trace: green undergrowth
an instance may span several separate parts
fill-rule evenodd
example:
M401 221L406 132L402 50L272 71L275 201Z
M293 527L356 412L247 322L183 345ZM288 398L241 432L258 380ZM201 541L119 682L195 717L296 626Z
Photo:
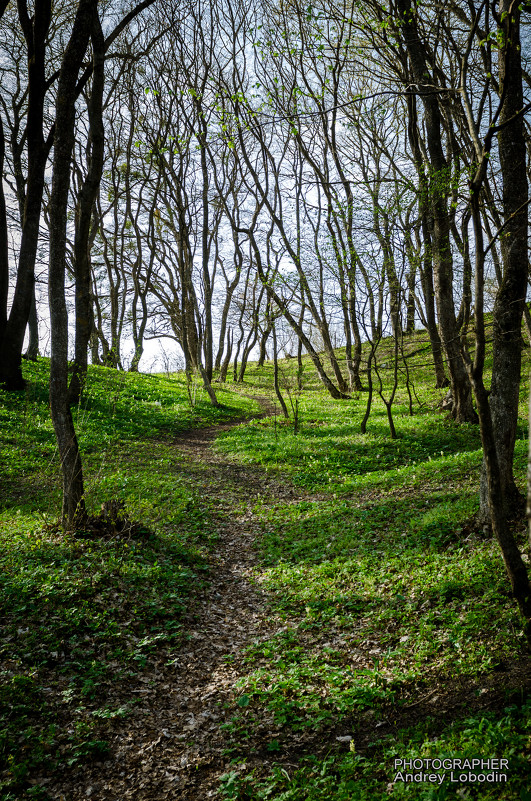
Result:
M494 801L529 801L531 706L528 702L522 706L508 705L497 714L487 712L451 723L437 736L433 736L432 721L428 719L393 736L374 740L365 754L358 754L353 740L344 753L319 757L310 754L303 757L297 767L276 764L267 778L235 769L225 774L222 779L221 795L227 799L242 799L286 801L320 801L327 798L336 801L367 801L384 798L424 801L445 801L449 799L490 799ZM494 769L482 768L479 760L483 760L483 765L494 765ZM454 761L461 760L462 768Z
M43 776L106 758L111 731L126 718L141 718L144 701L187 634L181 624L192 586L204 584L219 513L252 521L259 561L253 576L258 591L266 593L271 611L262 635L241 653L227 656L239 675L222 733L230 766L220 782L219 797L239 801L370 801L381 798L432 800L479 798L530 801L531 747L528 662L519 618L496 543L476 525L481 454L478 427L454 424L438 406L447 390L436 390L423 332L407 342L409 387L403 374L392 412L398 437L391 440L385 407L376 395L366 434L359 433L368 393L355 393L349 400L332 400L324 391L307 359L298 375L295 359L280 362L281 386L291 417L283 419L272 389L272 365L248 365L244 385L227 384L218 393L223 406L216 411L196 387L188 388L181 377L131 375L101 368L91 369L82 401L74 412L84 460L88 509L93 515L109 500L124 507L130 524L121 535L99 537L95 531L62 536L55 525L60 503L59 471L47 400L46 361L27 366L27 392L0 396L2 472L0 478L0 615L2 623L0 693L1 799L46 798ZM216 486L182 458L172 443L182 430L254 414L258 406L248 396L269 396L277 412L221 433L215 447L230 460L270 475L261 498L244 496L237 485ZM400 781L394 760L449 758L508 758L508 781ZM527 380L523 381L515 466L517 483L524 490L527 459ZM390 358L384 342L379 353L385 396L389 398ZM519 545L526 550L525 522L512 521Z
M220 409L214 409L198 391L192 405L182 378L129 374L91 367L80 404L74 410L85 472L87 507L95 515L105 502L116 501L129 522L122 531L79 531L65 536L56 525L60 507L60 478L54 436L48 410L47 361L25 365L27 388L24 393L0 393L0 455L2 460L0 499L0 797L4 800L47 797L39 779L72 766L106 758L109 732L115 720L140 715L139 701L153 684L153 675L171 661L184 636L181 621L192 587L200 586L206 579L208 554L217 535L209 503L198 489L196 478L171 441L184 429L216 423L258 411L255 402L232 391L219 392Z
M309 374L304 391L297 391L295 365L283 362L284 395L298 400L297 426L291 405L289 421L278 415L225 432L217 441L218 450L243 463L259 464L294 488L290 498L265 499L252 508L264 531L258 546L262 564L254 579L270 595L279 631L250 645L241 661L242 678L235 689L234 707L227 727L227 752L235 766L223 776L220 793L230 799L369 801L383 797L428 799L461 798L526 799L531 773L531 708L526 700L529 687L527 658L521 622L510 591L497 544L476 526L481 453L478 426L454 424L438 407L447 390L434 390L431 370L411 359L413 410L403 385L392 409L398 437L391 440L384 404L376 398L365 435L359 431L367 400L363 391L344 401L332 400ZM511 757L508 782L445 781L441 784L394 781L394 758L456 756ZM517 481L524 490L527 455L527 381L522 386L522 419L516 446L515 465ZM265 384L271 365L249 370L248 383ZM520 546L527 550L525 524L520 519L513 524ZM443 719L435 713L439 706L447 708ZM261 759L272 767L256 769Z

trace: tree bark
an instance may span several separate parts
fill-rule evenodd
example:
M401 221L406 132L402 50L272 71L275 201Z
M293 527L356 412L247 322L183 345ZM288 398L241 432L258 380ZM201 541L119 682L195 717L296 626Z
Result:
M433 227L431 233L436 295L441 336L447 356L453 402L452 415L459 422L477 422L477 416L472 404L471 387L461 353L453 296L453 265L450 235L450 217L448 205L450 166L445 157L442 146L442 131L441 116L437 97L431 88L434 81L430 76L425 48L419 36L415 14L410 0L398 0L397 7L401 16L401 30L405 47L409 55L416 90L423 103L426 134L430 163L430 175L428 181L429 200Z
M65 528L72 528L85 513L83 477L80 453L69 404L68 385L68 317L65 294L67 206L70 183L70 164L74 142L76 86L77 79L87 47L94 17L97 13L97 0L79 0L71 35L63 56L57 90L52 185L49 207L50 231L49 262L49 297L51 332L50 391L51 414L57 441L63 476L63 494L62 523Z
M9 263L8 240L7 212L3 184L3 180L0 180L0 343L2 341L7 322L7 312L9 281ZM5 142L3 126L1 116L0 118L0 177L3 176L4 161L5 153Z
M32 300L28 322L28 327L29 339L26 357L29 360L35 361L39 354L39 325L36 300L35 287L34 285Z
M442 344L437 325L435 309L435 296L433 282L433 267L430 228L429 221L428 186L419 141L417 118L416 99L413 94L407 97L408 113L408 139L411 146L419 182L419 200L420 232L422 236L423 254L419 262L421 283L424 298L426 322L433 357L436 383L437 388L447 387L449 383L445 373Z
M91 33L93 55L93 77L91 95L88 105L89 121L89 138L91 149L87 175L80 192L76 210L76 223L74 243L74 268L76 291L75 314L75 350L73 370L69 387L70 403L76 405L79 401L87 370L89 341L93 328L93 318L91 282L90 242L91 224L96 197L100 186L104 156L104 134L102 114L102 102L104 86L104 39L99 18L95 13Z
M515 484L513 472L513 460L518 413L522 340L521 332L522 318L526 295L529 260L528 253L528 189L523 101L521 48L519 30L520 11L517 4L506 0L500 0L498 26L502 36L503 46L499 52L499 82L503 103L499 119L498 147L503 183L503 215L505 227L501 237L501 248L503 263L503 279L496 297L493 316L493 364L491 390L489 399L498 461L500 470L505 515L523 506L523 498ZM480 515L482 522L487 518L488 507L483 476Z
M10 391L24 389L21 365L23 344L34 291L34 276L46 163L52 140L45 141L43 133L43 110L46 91L45 54L51 15L51 0L36 0L33 15L30 20L26 0L21 0L18 4L19 18L26 42L28 58L28 102L26 131L28 168L16 286L10 312L0 344L0 384Z
M282 409L284 418L289 419L289 415L288 410L280 389L279 378L278 353L276 330L274 323L273 324L272 332L273 342L273 351L274 373L274 385L275 393Z

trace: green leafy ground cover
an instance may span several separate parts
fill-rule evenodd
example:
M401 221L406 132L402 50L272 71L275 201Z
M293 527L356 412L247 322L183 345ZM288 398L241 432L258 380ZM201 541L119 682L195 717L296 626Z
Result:
M401 388L393 411L399 438L390 440L384 405L377 402L365 436L358 433L367 398L364 392L348 401L333 401L320 388L306 364L303 391L297 392L293 362L283 363L284 392L299 400L299 431L278 416L226 432L216 443L230 457L282 472L292 484L310 492L305 501L265 500L253 509L265 532L259 544L262 567L256 571L256 580L273 595L275 612L285 619L285 631L249 646L242 665L243 676L227 733L234 769L225 774L221 788L226 799L249 799L354 801L384 797L430 799L457 798L528 799L531 774L531 706L527 700L529 660L526 656L519 617L510 595L498 546L475 527L481 451L477 426L456 426L436 407L445 391L436 391L424 351L409 363L415 394L414 415L410 415L409 394ZM396 758L478 755L510 758L508 783L394 783ZM527 384L522 385L522 422L516 449L516 471L523 490L527 455L526 426ZM248 374L248 380L265 386L270 365ZM261 754L279 758L268 773L256 766ZM526 545L525 524L520 519L514 523L520 545ZM267 721L268 743L256 735Z
M0 393L0 624L0 799L47 797L37 777L54 772L60 766L104 759L108 749L106 733L114 720L134 714L140 682L149 680L157 665L168 663L184 635L180 621L192 586L205 581L206 561L214 536L208 501L198 490L172 442L185 428L209 425L257 411L256 403L232 391L220 392L221 410L214 409L200 391L192 408L182 379L120 373L100 368L91 368L82 401L75 412L85 469L88 508L95 513L106 500L123 502L131 521L141 521L129 536L62 535L54 524L60 508L59 470L47 399L47 362L25 365L28 387L24 393Z
M299 430L276 414L222 433L216 447L228 459L273 473L294 491L247 502L227 492L223 504L234 503L234 516L248 515L260 532L255 580L272 599L272 633L233 658L241 674L225 731L228 768L219 789L225 799L291 801L371 801L378 798L458 799L475 797L529 801L531 747L528 658L497 545L474 526L481 455L477 427L455 425L436 407L445 391L433 389L432 368L421 336L410 343L410 394L402 385L393 409L399 438L390 440L384 405L376 400L366 435L358 433L367 393L335 402L324 393L307 361L299 392L293 360L282 363L282 387L292 414L298 404ZM256 412L256 404L239 392L272 397L272 365L249 367L244 386L219 393L224 407L216 412L199 392L193 409L182 380L93 369L76 419L86 468L88 506L93 512L111 498L124 503L131 521L140 521L133 537L62 536L54 525L60 502L57 458L47 403L46 362L26 366L29 383L26 393L0 396L2 470L0 480L0 618L1 799L46 798L40 778L62 766L105 760L111 728L128 715L134 720L138 686L155 681L158 667L171 661L186 632L181 625L192 586L208 585L208 554L216 545L214 512L218 487L202 487L197 470L192 474L173 443L182 430ZM443 782L442 786L395 782L394 759L449 757L509 758L508 783ZM524 489L527 445L526 411L528 382L522 382L522 415L516 451L517 479ZM521 546L526 542L525 524L520 518L513 523Z

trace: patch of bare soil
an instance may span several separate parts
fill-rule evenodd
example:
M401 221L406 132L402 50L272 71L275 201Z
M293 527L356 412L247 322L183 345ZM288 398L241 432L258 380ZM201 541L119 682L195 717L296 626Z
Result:
M199 484L219 511L219 540L212 560L208 589L199 592L184 625L188 634L172 665L158 665L150 675L139 680L131 692L141 700L127 720L113 722L109 735L110 757L103 762L73 768L70 773L55 777L46 787L51 798L63 801L94 799L98 801L159 801L166 799L197 801L218 796L220 775L236 768L225 753L227 743L222 726L231 716L235 698L234 686L242 674L242 650L254 641L271 636L285 624L275 618L268 606L268 598L251 576L258 561L252 544L260 530L249 509L263 497L273 504L278 499L298 501L308 496L277 477L255 467L236 464L211 450L214 438L237 423L183 432L174 444L187 458ZM507 705L507 687L529 688L529 661L504 667L478 685L476 680L422 688L403 705L375 715L371 712L323 729L285 736L280 753L270 754L265 747L272 734L258 724L249 747L248 765L265 774L271 760L294 768L300 756L344 750L346 734L354 737L358 752L370 751L373 739L430 717L436 726L479 708Z

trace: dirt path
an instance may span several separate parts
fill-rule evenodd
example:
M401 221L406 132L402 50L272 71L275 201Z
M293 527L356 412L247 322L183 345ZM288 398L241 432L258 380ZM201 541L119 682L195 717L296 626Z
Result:
M68 778L47 789L52 798L73 801L90 798L103 801L176 799L190 801L213 797L219 787L219 777L229 768L230 758L223 754L226 744L222 726L234 703L234 685L239 676L230 658L254 640L273 633L265 596L252 581L251 572L258 559L252 547L258 530L250 511L244 511L240 517L234 517L232 508L249 509L261 498L294 497L293 491L261 470L232 463L212 450L211 445L217 435L237 423L183 432L174 444L185 456L191 470L196 470L198 483L213 494L208 499L218 513L219 537L211 562L208 588L195 601L183 624L189 638L178 652L173 665L161 667L145 681L144 689L133 691L143 700L110 739L111 757L103 763L82 767ZM271 411L266 405L264 416Z
M238 423L183 432L174 445L185 456L186 468L206 496L215 520L219 538L211 558L208 588L198 592L182 625L187 637L170 665L160 663L146 675L138 677L131 689L132 697L140 699L129 718L114 723L106 738L110 744L110 758L104 762L79 767L47 784L48 795L57 801L121 801L128 798L137 801L197 801L217 797L222 774L239 769L226 754L227 738L223 726L233 715L235 700L234 686L240 677L242 650L254 641L269 638L286 624L274 617L265 594L253 580L253 570L259 561L253 545L262 530L251 509L261 500L295 502L308 497L279 478L251 465L240 465L213 451L212 442L220 432ZM507 702L507 687L522 688L528 680L528 661L516 661L502 672L482 677L483 696L477 694L477 680L460 677L456 682L423 687L420 697L396 709L391 706L377 724L370 712L317 733L298 734L284 755L283 764L293 767L302 753L329 753L332 749L344 747L335 738L356 729L356 748L361 753L373 738L375 724L380 737L428 716L447 726L448 715L459 717L466 710L503 707ZM255 756L248 759L248 766L266 772L269 761L279 761L262 746L268 740L260 724L255 725Z

